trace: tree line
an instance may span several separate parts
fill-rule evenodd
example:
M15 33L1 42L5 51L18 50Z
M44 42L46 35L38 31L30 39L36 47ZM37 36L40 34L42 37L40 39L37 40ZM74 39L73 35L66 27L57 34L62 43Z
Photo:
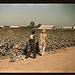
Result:
M29 29L38 28L42 25L41 24L37 24L39 25L35 26L35 22L33 21L31 21L29 25L30 26L20 27L23 28L28 28Z
M39 24L36 26L34 21L31 21L29 25L30 26L23 26L22 28L22 26L19 28L26 29L24 28L29 29L38 28L42 25L40 24ZM7 25L3 26L6 28L10 28L10 26L5 26Z

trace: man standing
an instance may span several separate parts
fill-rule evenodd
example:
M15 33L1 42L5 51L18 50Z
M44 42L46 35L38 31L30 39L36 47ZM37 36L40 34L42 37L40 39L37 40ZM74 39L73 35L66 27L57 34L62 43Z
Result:
M42 33L40 33L39 43L40 53L42 56L45 54L45 51L47 38L46 30L44 29L43 28Z
M33 59L36 58L36 49L35 45L36 47L35 42L35 31L32 31L32 35L31 33L29 43L30 49L31 50L27 52L29 53L27 53L25 58L27 59L30 55L32 51L33 54Z

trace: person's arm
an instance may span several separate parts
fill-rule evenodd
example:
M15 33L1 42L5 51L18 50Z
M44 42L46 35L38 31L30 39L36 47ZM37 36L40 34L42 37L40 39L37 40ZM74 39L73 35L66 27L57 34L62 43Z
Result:
M48 36L47 38L48 35L46 33L46 43L48 40Z
M39 39L39 44L40 42L40 38L41 34L40 32Z

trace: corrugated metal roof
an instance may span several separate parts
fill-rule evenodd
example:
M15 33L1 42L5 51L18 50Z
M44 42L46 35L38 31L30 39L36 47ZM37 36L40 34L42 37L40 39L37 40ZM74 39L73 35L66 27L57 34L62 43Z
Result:
M54 26L55 25L42 25L37 29L52 29Z
M54 27L54 25L41 25L41 27Z

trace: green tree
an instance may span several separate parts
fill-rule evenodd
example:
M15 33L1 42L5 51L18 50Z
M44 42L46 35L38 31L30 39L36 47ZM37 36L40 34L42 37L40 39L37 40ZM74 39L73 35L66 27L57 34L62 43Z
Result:
M6 25L3 27L8 28L11 26L6 26Z
M30 22L30 27L33 28L34 28L35 24L35 22L33 21Z
M38 24L37 27L38 28L42 25L40 24Z

